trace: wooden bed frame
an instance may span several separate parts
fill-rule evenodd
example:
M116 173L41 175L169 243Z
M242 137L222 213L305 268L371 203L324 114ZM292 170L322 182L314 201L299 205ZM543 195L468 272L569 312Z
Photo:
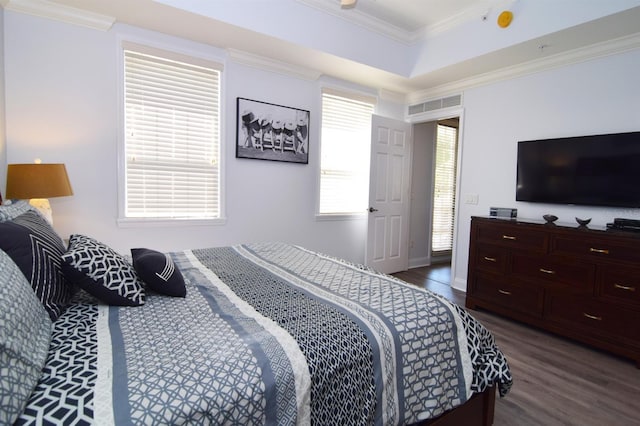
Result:
M418 424L421 426L458 426L462 425L469 426L492 426L494 418L495 396L496 387L492 387L479 394L473 395L465 404L447 412L440 416L434 419L426 420Z

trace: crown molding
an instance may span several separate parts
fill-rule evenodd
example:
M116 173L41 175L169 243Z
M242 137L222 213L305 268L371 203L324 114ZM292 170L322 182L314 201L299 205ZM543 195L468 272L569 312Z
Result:
M418 39L431 37L453 29L473 20L486 20L491 12L491 8L486 5L465 10L446 19L424 28L416 32L413 39L414 41Z
M504 9L508 10L513 3L519 0L490 0L481 4L464 10L443 20L428 26L416 32L415 39L420 38L428 38L451 30L475 20L495 23L495 16L498 14L493 11L499 11Z
M262 56L231 48L226 50L227 51L231 60L237 63L268 71L312 81L315 81L323 74L319 71L308 68L296 66L284 62L278 61Z
M515 78L588 61L633 50L640 49L640 32L632 35L584 47L515 65L454 82L448 83L425 90L411 93L408 97L410 105L419 102L453 93L460 93L465 90L501 81Z
M418 37L414 32L410 32L396 26L373 17L360 11L356 7L346 11L341 8L339 2L328 2L325 0L295 0L305 5L338 18L352 24L356 24L370 31L372 31L407 45L413 43ZM348 13L348 19L344 14Z
M2 4L5 10L13 11L64 22L99 30L106 31L110 29L115 21L114 17L86 11L84 10L63 5L44 0L4 0Z
M379 88L378 93L379 98L388 101L396 103L403 104L406 102L406 97L404 94L389 90L384 89L380 89Z
M444 20L414 31L410 31L381 20L359 10L357 6L346 11L340 7L340 1L328 2L324 0L295 0L301 3L325 13L329 14L353 24L356 24L366 29L387 37L404 44L411 45L423 39L448 31L473 20L486 20L493 9L497 9L507 7L517 0L489 0L480 5L465 10Z

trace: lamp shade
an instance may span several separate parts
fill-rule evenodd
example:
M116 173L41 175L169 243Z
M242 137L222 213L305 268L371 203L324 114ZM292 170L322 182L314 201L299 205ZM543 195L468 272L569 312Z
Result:
M20 199L49 198L73 195L73 193L64 164L9 164L7 171L7 181L6 198L11 199Z

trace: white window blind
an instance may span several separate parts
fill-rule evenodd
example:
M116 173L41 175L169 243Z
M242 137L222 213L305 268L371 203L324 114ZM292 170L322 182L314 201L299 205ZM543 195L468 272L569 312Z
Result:
M370 100L357 97L353 98L342 96L329 92L324 92L322 96L321 163L319 214L342 214L363 213L368 205L369 171L370 159L371 119L375 104Z
M432 233L432 253L437 254L452 251L455 207L456 172L457 152L457 128L439 124L437 124L437 132L435 162L435 168Z
M125 216L129 218L204 219L220 217L219 123L220 119L220 69L201 65L201 59L190 62L124 48L125 79L124 83L125 145Z

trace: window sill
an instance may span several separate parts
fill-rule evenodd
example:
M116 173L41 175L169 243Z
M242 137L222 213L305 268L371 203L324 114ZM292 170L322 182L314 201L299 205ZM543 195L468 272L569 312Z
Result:
M123 228L150 227L177 227L200 226L218 226L226 224L226 219L222 218L214 219L184 219L178 218L174 219L166 218L118 218L117 223L118 227Z
M363 220L367 218L367 213L353 213L349 214L316 214L316 221L338 221L359 220Z

